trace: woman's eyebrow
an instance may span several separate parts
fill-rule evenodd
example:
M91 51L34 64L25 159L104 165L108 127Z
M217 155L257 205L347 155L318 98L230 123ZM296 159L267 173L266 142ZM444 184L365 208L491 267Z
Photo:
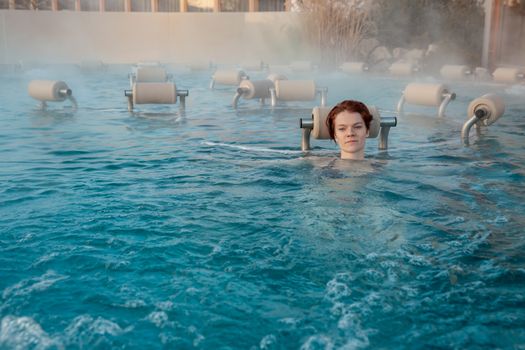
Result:
M335 125L336 127L341 126L347 126L350 124L342 123L336 123ZM350 125L354 126L357 125L361 125L364 123L360 121L352 124Z

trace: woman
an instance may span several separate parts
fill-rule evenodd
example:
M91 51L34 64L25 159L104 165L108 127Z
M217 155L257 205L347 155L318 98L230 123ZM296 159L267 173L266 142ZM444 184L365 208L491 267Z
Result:
M336 105L329 113L326 120L326 124L328 128L330 137L339 145L341 152L341 159L360 160L364 160L364 151L366 139L369 134L370 124L373 118L366 105L359 101L345 100Z

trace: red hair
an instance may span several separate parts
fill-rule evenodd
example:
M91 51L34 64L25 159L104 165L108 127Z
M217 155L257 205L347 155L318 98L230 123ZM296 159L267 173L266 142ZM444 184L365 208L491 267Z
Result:
M332 108L328 115L326 119L326 125L328 128L331 139L335 140L335 120L337 116L342 112L346 111L352 113L359 113L361 116L365 124L367 130L369 130L370 124L373 118L369 110L365 104L359 101L351 100L344 100Z

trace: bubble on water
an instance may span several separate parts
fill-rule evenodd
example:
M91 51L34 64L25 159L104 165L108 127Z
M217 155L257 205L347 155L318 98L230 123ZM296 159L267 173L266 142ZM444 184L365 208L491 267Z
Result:
M334 280L330 280L327 284L327 291L325 296L328 300L332 301L336 301L344 297L350 296L351 295L351 291L346 284L338 282Z
M155 304L157 308L162 309L160 310L168 311L172 310L174 305L172 301L162 301L164 302L159 302Z
M487 223L496 224L500 224L507 223L509 222L508 218L502 215L501 216L497 216L496 218L489 220L487 220Z
M38 277L34 277L23 280L12 286L5 289L2 295L4 299L16 296L22 296L31 294L34 292L39 292L47 289L56 283L60 281L68 278L68 276L60 275L52 271L48 271L43 275Z
M347 342L341 347L339 348L347 350L358 349L364 348L369 346L369 341L367 336L366 339L351 338L347 339Z
M193 341L193 345L194 347L198 347L199 345L205 338L203 335L199 334L198 333Z
M147 319L154 324L159 328L164 328L168 322L168 315L163 311L154 311L147 316Z
M19 349L47 349L53 347L53 348L64 349L63 345L56 340L51 338L41 327L36 321L29 317L19 317L8 315L3 318L0 325L0 348Z
M364 302L369 305L379 305L382 298L380 294L377 292L373 291L371 292L363 298Z
M262 350L269 350L276 347L275 346L277 341L276 337L272 334L271 334L263 337L260 342L259 347Z
M82 315L75 318L65 330L65 334L67 338L68 343L78 345L81 347L85 347L87 345L100 344L112 337L116 337L132 330L132 326L122 329L118 324L100 317L95 319L89 315Z
M394 268L399 266L399 263L395 261L391 260L384 260L386 261L381 261L379 265L383 268Z
M397 282L399 279L399 274L393 270L391 269L389 269L387 279L389 284L393 284Z
M279 320L279 323L289 326L296 327L299 322L300 321L294 318L289 317L287 318L283 318Z
M346 304L339 302L334 302L330 310L331 314L335 316L339 316L343 314L346 310L347 307Z
M210 255L212 255L222 252L223 248L219 245L213 245L213 247L212 251Z
M198 347L199 345L205 338L202 334L199 333L197 327L192 325L188 327L188 332L193 335L194 335L193 344L194 347Z
M455 240L456 241L449 241L448 244L450 247L461 247L462 245L463 244L459 241Z
M355 349L365 347L369 345L369 339L367 333L372 331L366 331L363 329L359 315L356 312L348 311L339 319L337 326L344 334L344 339L346 339L346 344L340 348L347 349ZM361 313L366 313L371 311L369 307L365 307L366 303L356 303L347 309L353 308Z
M407 258L409 263L412 265L417 266L431 266L431 264L425 256L412 254L407 252L404 252L405 258Z
M302 344L302 345L300 349L303 350L330 350L334 349L334 345L332 341L329 337L322 335L315 335L310 337Z
M143 300L137 299L133 299L135 300L129 300L125 302L124 307L129 308L138 308L146 306L146 304Z
M199 290L197 288L193 287L190 287L186 289L186 293L189 295L194 296L198 294Z
M346 329L350 329L354 327L355 327L356 323L358 322L357 317L354 313L350 312L348 312L343 315L339 320L337 325L339 329L345 330Z
M23 243L32 240L36 235L35 233L31 232L30 232L22 235L21 238L16 242L19 243Z
M368 279L373 280L377 282L380 282L384 280L385 278L385 274L380 271L373 269L369 269L365 270L364 274Z
M40 265L41 264L48 262L61 255L57 252L51 252L53 253L43 255L36 261L32 264L32 267L36 267Z
M177 341L181 341L182 340L180 337L176 336L171 333L160 333L159 336L159 338L162 344L166 345Z
M370 253L366 255L366 260L373 261L379 258L379 254L374 252L372 253Z

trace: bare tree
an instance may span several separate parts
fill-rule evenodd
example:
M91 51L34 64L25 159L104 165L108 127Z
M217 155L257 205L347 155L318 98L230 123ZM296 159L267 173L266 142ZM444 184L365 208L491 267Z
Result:
M307 13L308 17L305 30L311 42L320 52L322 64L329 66L337 65L342 62L352 59L357 59L358 54L356 49L360 42L366 37L375 32L375 26L372 17L375 7L372 0L302 0L298 5L301 11Z

